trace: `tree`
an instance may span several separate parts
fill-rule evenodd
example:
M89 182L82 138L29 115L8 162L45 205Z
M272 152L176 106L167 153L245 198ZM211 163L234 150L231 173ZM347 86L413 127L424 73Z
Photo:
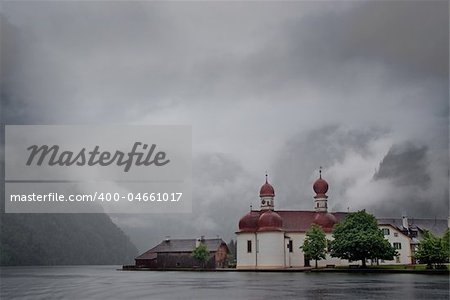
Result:
M319 267L318 266L318 260L325 259L327 245L327 241L324 233L321 227L315 224L313 224L307 232L305 240L303 246L299 247L303 250L305 256L311 259L315 259L315 268Z
M450 262L450 229L447 229L442 238L442 240L443 246L446 252L447 260L447 262Z
M442 238L440 238L427 231L424 232L424 239L420 243L417 251L415 257L422 263L426 263L428 268L432 268L433 264L436 264L436 267L441 267L444 262L448 261L449 251L448 246L448 229Z
M388 260L392 260L397 255L396 251L384 237L383 233L379 230L377 222L374 216L365 212L364 210L355 213L351 213L343 220L337 224L333 232L333 236L334 240L331 243L331 256L355 261L360 259L362 262L362 267L366 268L366 259L375 259L379 258Z
M236 261L236 242L232 239L231 239L228 245L229 251L228 257L229 263L230 261L232 265L235 265Z
M192 256L200 262L203 269L205 267L205 263L209 258L209 252L205 244L201 243L193 250L192 255Z

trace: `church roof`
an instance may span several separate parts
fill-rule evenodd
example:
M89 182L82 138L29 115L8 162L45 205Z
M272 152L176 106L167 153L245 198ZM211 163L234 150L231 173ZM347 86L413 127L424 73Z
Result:
M197 239L169 239L171 240L162 241L161 243L140 255L135 259L152 259L157 257L157 253L172 253L176 252L178 253L183 252L187 252L191 253L195 248ZM205 244L209 252L215 252L223 244L227 244L221 239L216 239L204 239L201 243Z
M281 217L282 221L282 231L289 232L304 232L308 231L311 225L315 223L315 219L318 213L319 212L313 211L305 211L283 210L276 210L275 212ZM349 214L346 212L331 212L327 214L331 214L335 217L337 222L338 222L347 216ZM259 213L261 214L265 211L256 211L256 210L251 213ZM331 228L322 228L326 231L330 231Z
M275 192L273 186L268 182L267 173L266 175L266 180L265 182L260 189L260 197L270 196L273 197L275 196Z
M305 232L315 223L315 219L318 213L314 211L277 210L275 212L282 218L282 231L289 232ZM408 218L409 229L421 231L427 230L438 236L442 236L448 228L448 220L442 219ZM399 231L403 231L402 220L401 218L377 218L378 225L390 225L395 228L399 229ZM335 217L337 222L342 220L350 213L346 212L328 212ZM253 210L250 214L262 214L264 211ZM322 228L326 231L330 231L330 228Z
M283 230L287 232L306 232L311 226L314 222L317 212L313 211L279 211L275 211L280 215L283 221ZM330 212L330 214L334 216L338 222L347 216L348 213L344 212Z
M271 210L267 210L260 215L258 222L258 227L257 231L281 231L283 222L281 217L278 213Z

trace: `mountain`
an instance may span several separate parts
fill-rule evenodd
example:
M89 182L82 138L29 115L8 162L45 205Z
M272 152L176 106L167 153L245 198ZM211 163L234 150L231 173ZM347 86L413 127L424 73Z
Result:
M107 214L12 214L0 213L0 265L69 265L92 264L124 264L131 263L137 254L137 250L127 237L111 220Z

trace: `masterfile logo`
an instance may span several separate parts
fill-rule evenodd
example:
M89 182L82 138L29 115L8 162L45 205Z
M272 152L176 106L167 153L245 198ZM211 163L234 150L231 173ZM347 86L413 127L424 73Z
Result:
M96 126L6 125L5 130L5 186L6 212L100 212L98 211L125 213L166 212L191 212L191 126Z
M156 143L149 146L140 142L135 142L130 152L126 153L117 150L113 153L106 151L100 152L99 150L100 146L96 145L93 150L89 151L83 148L77 153L70 151L60 151L60 147L57 145L50 146L46 145L39 146L34 144L26 149L30 151L30 155L26 163L27 166L34 164L41 166L45 159L49 166L59 165L62 166L69 166L73 165L82 166L86 165L93 166L97 164L101 166L107 166L115 163L119 166L124 166L124 172L128 172L132 165L135 157L136 159L134 163L137 166L148 166L152 165L159 166L163 166L170 162L170 160L166 158L166 153L163 151L159 151L154 154L156 147ZM137 151L140 146L145 152Z

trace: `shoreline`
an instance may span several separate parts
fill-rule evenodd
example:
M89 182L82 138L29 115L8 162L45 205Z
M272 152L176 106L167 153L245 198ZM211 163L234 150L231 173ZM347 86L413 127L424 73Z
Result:
M307 267L305 268L272 269L236 269L232 268L214 269L186 268L170 268L162 269L140 268L128 268L117 269L117 271L148 271L171 272L177 271L180 272L256 272L264 272L287 273L312 272L313 273L377 273L408 274L418 274L441 275L450 275L450 270L440 269L423 269L419 270L411 269L383 269L367 268L363 269L357 268L320 268L316 269Z
M342 268L344 269L337 268L335 269L327 268L317 269L311 269L311 272L321 273L319 272L328 273L381 273L404 274L419 274L448 275L450 274L450 270L446 269L399 269L367 268L363 269L355 268Z

